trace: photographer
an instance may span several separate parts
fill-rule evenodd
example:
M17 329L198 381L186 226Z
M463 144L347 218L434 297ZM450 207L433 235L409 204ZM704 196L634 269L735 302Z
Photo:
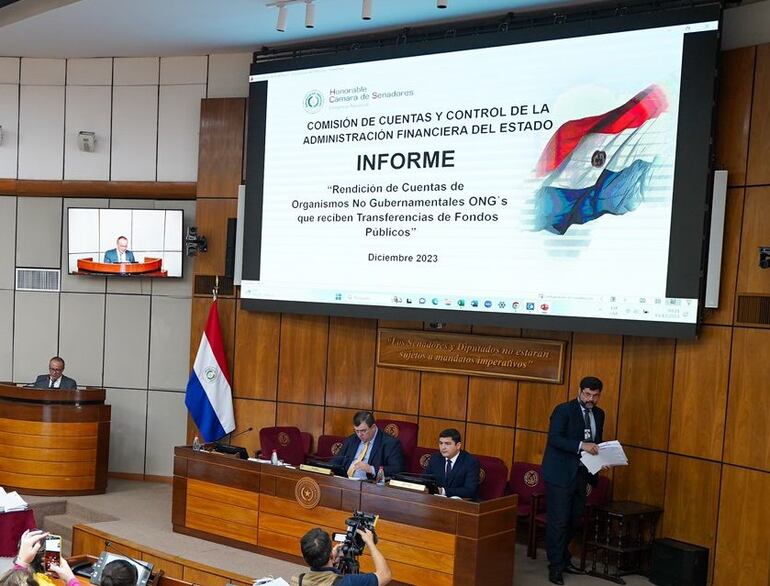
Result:
M292 586L312 586L323 585L346 586L383 586L391 582L391 571L385 559L374 542L374 534L367 529L359 529L355 531L367 547L374 563L375 573L342 575L334 567L340 554L340 545L332 547L332 540L326 532L318 527L307 532L301 539L301 548L303 557L310 567L309 572L292 577Z

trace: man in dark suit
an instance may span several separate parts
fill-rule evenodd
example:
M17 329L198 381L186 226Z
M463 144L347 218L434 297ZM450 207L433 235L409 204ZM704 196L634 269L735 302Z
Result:
M68 389L72 390L77 388L77 384L75 380L63 375L65 365L64 361L61 357L55 356L49 360L49 374L43 374L38 376L34 384L34 388Z
M435 478L440 488L440 494L450 497L455 496L477 500L480 475L480 465L476 458L462 449L461 435L458 430L451 428L439 432L439 449L440 453L431 455L425 472Z
M379 467L383 465L385 476L391 477L404 470L402 448L399 440L379 430L375 422L373 414L369 411L359 411L353 416L354 434L346 439L336 456L332 459L330 463L343 467L350 478L371 479L375 477Z
M136 261L133 252L128 249L128 239L124 236L118 236L116 243L116 248L110 249L105 252L103 260L104 263L135 263Z
M549 565L549 582L563 585L563 573L584 573L572 564L568 546L583 513L587 491L587 484L596 485L598 477L590 474L580 461L582 451L598 455L598 445L602 440L604 412L596 406L601 394L603 385L601 380L595 377L586 377L581 380L577 398L557 406L551 415L547 445L543 459L542 472L546 487L547 518L546 537L546 546Z

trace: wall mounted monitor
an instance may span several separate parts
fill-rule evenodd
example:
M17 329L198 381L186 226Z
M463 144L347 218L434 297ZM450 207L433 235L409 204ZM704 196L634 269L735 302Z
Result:
M96 275L129 278L142 278L146 277L175 278L182 277L183 210L80 208L68 208L68 273L75 275Z
M400 319L664 336L696 335L703 278L704 236L710 190L710 147L720 11L710 7L425 42L252 64L251 73L242 296L245 309Z

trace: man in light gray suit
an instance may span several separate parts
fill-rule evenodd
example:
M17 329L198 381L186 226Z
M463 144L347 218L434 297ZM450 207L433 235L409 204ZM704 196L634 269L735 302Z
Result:
M55 356L49 360L49 373L38 376L34 384L34 388L49 389L66 389L73 390L77 388L77 384L75 380L63 375L65 364L64 360L60 356Z

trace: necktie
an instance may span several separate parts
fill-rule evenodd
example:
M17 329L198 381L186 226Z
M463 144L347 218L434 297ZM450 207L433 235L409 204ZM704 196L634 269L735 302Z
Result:
M449 479L448 478L451 473L452 469L452 463L451 459L447 459L446 461L445 474L445 479Z
M591 436L587 439L593 440L593 432L591 424L590 413L589 409L585 409L584 412L585 429L590 433L585 435L589 435Z
M368 452L369 442L365 442L364 447L360 454L353 462L350 466L347 473L349 478L353 478L355 473L354 465L358 462L363 461L366 456L367 452Z

